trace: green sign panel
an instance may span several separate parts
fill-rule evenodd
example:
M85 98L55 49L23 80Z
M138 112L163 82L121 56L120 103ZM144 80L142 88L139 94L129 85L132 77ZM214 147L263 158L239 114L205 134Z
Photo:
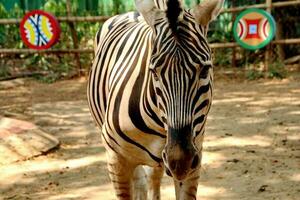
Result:
M234 33L234 37L238 44L244 48L252 50L256 50L264 47L270 43L275 36L276 28L276 24L274 19L271 14L261 9L252 8L244 11L238 16L234 24L233 33Z

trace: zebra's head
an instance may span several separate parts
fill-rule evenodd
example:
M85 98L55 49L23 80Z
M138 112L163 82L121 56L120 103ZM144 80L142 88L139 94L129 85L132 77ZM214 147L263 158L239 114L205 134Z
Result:
M201 162L202 141L204 130L204 126L211 103L212 66L211 59L211 52L206 38L208 25L219 13L225 0L207 0L190 10L183 10L178 0L167 0L167 2L155 0L136 0L136 4L137 8L153 31L151 62L149 67L152 75L152 79L154 84L158 108L167 133L167 142L162 155L165 167L168 174L179 180L187 179L189 177L200 168Z

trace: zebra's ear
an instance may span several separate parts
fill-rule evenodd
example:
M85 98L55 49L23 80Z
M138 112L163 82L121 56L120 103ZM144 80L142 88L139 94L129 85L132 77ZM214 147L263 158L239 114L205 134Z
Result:
M156 7L154 1L155 0L135 0L135 2L137 10L141 13L148 25L149 25L152 27L154 26L155 22L156 19L164 13Z
M196 6L197 7L193 9L193 13L195 18L198 23L204 26L208 25L208 24L218 16L222 9L225 0L205 0L205 1Z

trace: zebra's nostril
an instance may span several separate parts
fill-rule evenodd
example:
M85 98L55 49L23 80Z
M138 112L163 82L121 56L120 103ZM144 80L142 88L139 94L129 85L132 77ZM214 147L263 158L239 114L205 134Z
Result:
M192 163L191 168L194 169L198 166L199 162L199 156L197 155L195 155L193 160Z
M177 165L176 161L171 161L169 165L171 170L174 171L176 169L176 165Z
M167 167L166 170L166 174L171 177L172 177L172 175L169 169Z
M163 150L163 155L162 153L163 156L163 158L166 162L167 158L166 160L166 154Z

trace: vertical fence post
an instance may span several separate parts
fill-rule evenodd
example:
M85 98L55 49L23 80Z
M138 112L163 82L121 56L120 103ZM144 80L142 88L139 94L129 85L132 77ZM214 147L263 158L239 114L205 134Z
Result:
M237 67L236 60L236 47L233 47L232 50L232 67L234 68L235 74L236 72L235 68ZM234 24L234 21L235 23L237 13L235 12L233 12L232 15L232 24ZM236 3L236 0L232 0L232 7L235 7ZM234 42L234 37L233 40Z
M276 22L276 40L279 40L283 39L283 29L282 25L283 21L282 19L277 19ZM278 55L281 62L283 63L285 58L285 53L283 47L283 45L282 44L278 44L277 47L277 55Z
M79 48L79 44L77 32L76 31L74 22L68 22L69 27L70 27L73 42L73 46L76 50L77 49ZM80 55L79 53L75 53L75 59L78 69L78 75L80 76L82 73L82 66L80 60ZM70 17L72 16L71 8L71 4L70 0L66 0L67 16Z
M269 45L266 47L265 60L265 66L264 70L266 73L269 69L269 65L271 61L271 54L272 48L271 50L271 45ZM270 13L271 13L272 9L272 0L266 0L266 11Z

